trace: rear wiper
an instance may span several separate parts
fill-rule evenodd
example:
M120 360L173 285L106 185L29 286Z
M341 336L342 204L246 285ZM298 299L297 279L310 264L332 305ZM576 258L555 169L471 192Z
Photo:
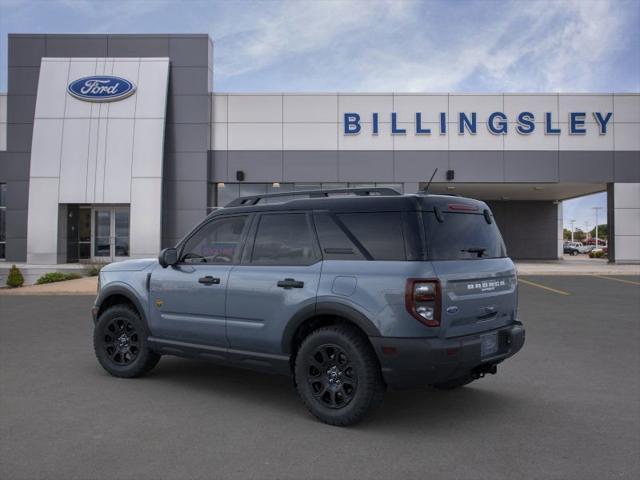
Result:
M474 253L476 253L478 257L482 257L486 251L487 250L486 248L478 247L471 247L467 249L462 249L461 252Z

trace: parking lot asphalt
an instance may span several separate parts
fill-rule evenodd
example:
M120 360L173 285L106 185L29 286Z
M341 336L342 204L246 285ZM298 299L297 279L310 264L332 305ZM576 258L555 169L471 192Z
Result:
M524 277L519 289L520 315L527 329L527 342L520 354L501 365L496 374L456 391L415 390L388 393L378 415L352 428L329 427L318 422L307 413L288 379L166 356L146 378L127 380L110 377L92 356L91 296L30 296L0 297L0 479L13 479L271 479L334 478L587 479L640 478L640 277L562 277Z

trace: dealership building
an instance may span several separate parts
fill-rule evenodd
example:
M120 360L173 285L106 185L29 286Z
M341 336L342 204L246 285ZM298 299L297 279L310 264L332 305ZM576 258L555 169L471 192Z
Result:
M214 91L214 46L208 35L87 35L11 34L8 40L8 92L0 94L0 262L45 265L109 261L156 255L162 247L173 245L211 210L240 196L288 191L365 186L389 186L409 194L423 189L437 168L429 192L463 195L485 200L492 208L512 258L551 259L562 258L562 201L606 190L608 207L598 215L609 222L609 259L616 262L640 262L640 93L539 94L371 93L222 93Z

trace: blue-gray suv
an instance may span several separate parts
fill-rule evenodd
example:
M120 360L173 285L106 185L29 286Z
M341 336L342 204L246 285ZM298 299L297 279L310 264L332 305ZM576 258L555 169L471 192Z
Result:
M95 321L94 346L98 361L112 376L133 378L151 370L165 354L199 358L234 366L290 375L304 404L319 420L334 425L352 425L381 403L385 389L430 386L442 389L458 388L496 370L498 364L521 349L526 335L517 315L517 277L492 214L485 202L460 197L423 194L401 195L388 188L301 192L243 197L210 214L173 248L163 249L158 259L131 260L108 265L100 271L98 295L92 312Z

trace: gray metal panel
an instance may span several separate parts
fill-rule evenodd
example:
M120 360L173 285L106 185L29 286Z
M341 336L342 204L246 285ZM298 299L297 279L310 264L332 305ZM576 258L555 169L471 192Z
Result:
M505 179L506 182L557 182L559 177L559 157L557 151L504 151Z
M204 66L208 68L209 64L209 40L208 35L202 35L191 37L177 37L171 36L169 39L169 50L172 60L172 67L183 67Z
M393 181L404 182L428 181L436 168L438 169L433 182L446 182L446 172L449 167L449 156L447 151L395 151L394 174Z
M11 96L15 94L20 95L26 94L29 95L35 95L37 91L40 67L9 67L8 72L8 90Z
M2 157L0 157L0 178L4 181L28 181L29 177L30 159L30 153L2 152Z
M164 178L168 180L178 181L187 180L185 181L205 180L207 177L207 155L200 152L181 152L177 153L165 153L165 165L163 174Z
M455 172L455 181L462 182L504 182L504 156L502 151L450 151L449 154L450 161L449 165Z
M224 151L209 151L209 159L208 180L214 182L225 182L229 180L228 175L228 152Z
M28 66L39 67L40 63L41 57L45 55L45 35L30 35L8 34L8 63L9 67L26 67Z
M206 163L206 153L208 149L209 124L167 124L165 134L165 153L186 152L201 152L205 157Z
M245 172L245 182L267 182L282 181L283 163L283 151L228 151L228 174L231 179L235 179L236 171L241 170Z
M557 259L557 236L558 206L552 202L530 201L501 201L499 202L487 202L495 216L496 222L502 233L507 249L508 255L515 259Z
M201 209L185 210L166 209L163 213L163 239L167 239L174 244L187 233L206 216L206 208Z
M393 178L394 169L393 164L393 151L340 151L338 159L339 164L338 181L388 181Z
M7 240L26 238L27 236L27 209L13 209L8 206L6 210L6 232ZM13 243L9 241L6 243Z
M12 181L7 184L6 201L7 208L17 210L23 209L28 204L29 182L27 181Z
M172 95L168 97L167 110L167 123L204 123L208 124L210 120L210 96L208 95Z
M8 240L6 244L6 260L16 262L25 262L26 260L27 241L26 237L22 238L12 238L8 237ZM26 224L27 211L25 210L21 212L25 219ZM7 225L8 231L11 225Z
M108 40L108 56L113 57L169 57L169 38L165 35L136 35L132 36L122 35L109 35Z
M592 182L603 183L613 181L613 151L559 151L559 182Z
M32 135L33 125L24 123L19 124L17 123L7 123L7 151L16 152L30 152L31 150ZM27 177L28 179L28 172Z
M46 35L46 57L106 57L108 52L107 45L107 35L90 35L86 36L78 35Z
M338 151L284 151L283 158L284 173L283 177L283 181L308 182L330 182L338 180Z
M13 123L25 123L32 124L34 120L36 99L36 95L18 95L12 94L7 97L7 108L10 113L10 117L9 121Z
M169 95L181 95L208 94L208 77L209 71L207 67L174 67L172 57L172 65L170 70Z
M164 182L163 200L163 204L172 209L181 210L186 210L205 209L207 201L207 184L206 180L198 180L194 181L170 181Z
M29 181L29 163L30 159L28 153L4 152L0 152L0 178L4 181L13 181L11 180L25 181Z
M614 154L614 182L640 182L640 151L616 151Z

